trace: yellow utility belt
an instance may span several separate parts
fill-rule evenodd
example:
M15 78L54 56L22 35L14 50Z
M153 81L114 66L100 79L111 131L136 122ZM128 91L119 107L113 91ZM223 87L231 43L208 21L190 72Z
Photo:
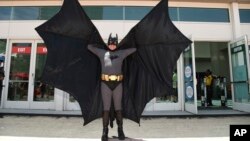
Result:
M101 77L102 80L105 81L122 81L123 79L123 75L112 75L102 74Z

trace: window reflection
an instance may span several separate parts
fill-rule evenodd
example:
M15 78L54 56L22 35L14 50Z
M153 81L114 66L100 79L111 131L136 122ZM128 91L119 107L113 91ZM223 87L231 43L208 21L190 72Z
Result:
M89 17L93 20L140 20L154 7L150 6L84 6L83 8ZM176 21L202 22L230 22L229 15L229 10L225 8L205 8L183 7L169 7L168 11L170 16L171 20ZM47 20L53 16L59 11L60 7L58 6L53 6L23 7L15 6L13 7L0 7L0 20L10 20L8 19L15 20ZM249 17L250 9L240 9L240 14L241 22L250 23Z
M69 101L72 102L76 102L75 98L74 97L70 95L69 97Z
M47 56L47 49L44 43L39 43L37 44L36 59L35 76L35 80L34 93L33 100L36 101L53 101L54 99L54 87L53 87L50 85L45 84L41 82L41 78L43 69L44 68Z
M169 7L169 15L171 20L174 21L179 21L178 12L177 10L179 10L175 7Z
M173 79L172 84L172 93L173 94L162 97L158 97L156 98L156 102L162 102L177 103L178 101L178 80L177 71L176 66L173 72L172 81Z
M146 13L147 15L153 7L151 6L125 6L125 20L141 20L145 15L146 17ZM171 20L176 21L178 21L177 12L177 8L175 7L170 7L169 10L169 15L171 19Z
M51 86L43 83L39 81L36 81L35 85L34 94L33 100L36 101L53 101L54 99L54 87Z
M11 11L11 7L0 7L0 20L10 20Z
M13 7L13 11L12 15L14 15L10 18L13 20L38 20L39 18L39 8L37 7Z
M42 20L47 20L54 16L60 9L60 7L40 7L40 14L39 19Z
M151 7L141 7L137 6L139 7L131 6L132 7L127 6L129 7L125 7L125 20L141 20L148 12L149 14L149 11L153 8Z
M203 22L229 22L229 14L228 9L216 8L187 8L181 7L183 8L179 8L179 17L180 21L186 21Z
M243 23L250 23L250 9L241 9L239 10L240 18L240 22Z
M90 19L95 20L123 20L123 7L119 6L85 6L87 7L83 7L86 13L89 17Z

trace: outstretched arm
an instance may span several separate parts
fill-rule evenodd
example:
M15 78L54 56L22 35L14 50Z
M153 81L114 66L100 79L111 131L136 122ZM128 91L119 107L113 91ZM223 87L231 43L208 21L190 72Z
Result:
M135 52L136 50L136 48L129 48L131 49L127 49L126 52L126 56L125 57Z
M88 45L88 47L87 47L89 51L90 51L99 57L106 52L105 51L105 50L99 48L95 45Z
M122 57L125 58L136 51L138 49L134 48L128 48L130 49L120 50L120 51L124 52L122 53Z

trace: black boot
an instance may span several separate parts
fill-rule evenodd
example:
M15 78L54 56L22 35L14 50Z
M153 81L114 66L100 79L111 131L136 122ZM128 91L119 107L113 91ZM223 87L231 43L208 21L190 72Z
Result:
M124 140L125 138L125 136L123 130L123 121L122 112L120 111L116 111L116 119L118 127L118 136L119 140Z
M107 128L105 127L103 128L102 139L100 140L104 141L108 141L108 126Z
M108 132L109 128L108 130L109 118L109 111L104 111L103 114L103 128L102 139L101 137L102 141L108 141Z

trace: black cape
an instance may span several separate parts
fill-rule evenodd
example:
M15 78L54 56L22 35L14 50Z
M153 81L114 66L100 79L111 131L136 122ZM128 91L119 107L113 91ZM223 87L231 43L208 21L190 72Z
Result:
M58 13L48 21L35 29L44 41L48 49L47 60L42 76L42 81L55 87L67 92L71 95L79 102L84 120L84 125L102 116L103 106L100 91L100 85L101 65L99 59L87 49L87 45L92 44L98 44L103 50L107 48L97 29L86 14L77 0L64 0L62 7ZM135 25L118 45L118 49L137 48L136 52L126 58L123 63L123 71L125 78L123 84L123 96L122 100L123 112L124 117L139 123L141 115L146 105L151 99L172 93L172 81L173 69L177 60L184 49L192 42L182 34L174 25L171 21L168 12L168 0L161 0L139 23Z

